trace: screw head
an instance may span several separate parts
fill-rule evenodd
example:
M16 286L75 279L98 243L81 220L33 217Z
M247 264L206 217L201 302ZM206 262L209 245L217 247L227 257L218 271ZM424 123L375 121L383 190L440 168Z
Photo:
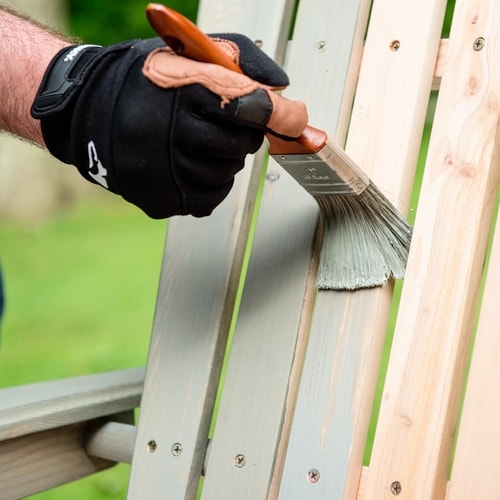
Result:
M319 52L323 52L326 48L326 42L322 40L316 43L316 48Z
M157 442L154 440L149 440L146 446L148 452L152 453L156 451L157 447Z
M479 51L483 49L485 45L485 41L484 37L477 37L473 43L473 48L475 51Z
M307 480L312 484L314 484L318 482L320 478L320 474L318 470L314 468L312 469L310 469L307 474Z
M172 445L171 450L172 455L176 457L181 455L183 451L183 448L182 444L177 442Z
M391 51L397 52L400 48L401 46L401 42L398 40L394 40L390 43L389 47Z
M394 495L399 495L402 491L402 487L400 482L398 481L394 481L391 485L390 490L391 488L391 493Z
M237 454L234 460L236 468L243 468L246 464L246 457L242 454L238 454L238 456Z

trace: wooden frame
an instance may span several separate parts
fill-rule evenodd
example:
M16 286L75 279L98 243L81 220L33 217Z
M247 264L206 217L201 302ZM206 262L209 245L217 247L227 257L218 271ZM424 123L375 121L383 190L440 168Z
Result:
M124 458L123 452L113 453L113 447L126 448L126 442L131 445L135 436L135 432L126 440L114 433L113 446L109 442L105 453L92 453L96 448L92 443L92 437L109 419L133 429L134 416L132 410L140 404L144 375L144 369L133 369L34 384L0 390L0 482L2 486L1 497L6 499L23 497L82 477L111 466ZM90 443L90 449L86 449L87 438Z

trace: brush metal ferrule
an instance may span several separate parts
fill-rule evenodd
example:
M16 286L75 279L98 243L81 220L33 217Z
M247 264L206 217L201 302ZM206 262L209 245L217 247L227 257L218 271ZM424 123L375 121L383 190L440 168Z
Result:
M271 155L297 182L313 196L330 194L359 195L367 188L370 182L368 177L339 146L327 142L318 152L309 154L279 154Z

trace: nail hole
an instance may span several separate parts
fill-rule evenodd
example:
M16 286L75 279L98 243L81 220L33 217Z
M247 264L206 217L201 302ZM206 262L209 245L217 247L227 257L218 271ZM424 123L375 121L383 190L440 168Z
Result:
M147 444L147 450L151 453L155 452L157 449L157 444L155 440L150 440Z

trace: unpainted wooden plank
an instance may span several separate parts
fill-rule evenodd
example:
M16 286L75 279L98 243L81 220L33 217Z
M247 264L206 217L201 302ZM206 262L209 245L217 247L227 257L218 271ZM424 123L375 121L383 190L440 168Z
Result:
M270 491L289 397L290 379L300 371L300 351L308 334L308 316L316 294L311 277L312 254L318 215L316 202L272 161L269 167L247 276L234 337L219 415L211 447L202 498L218 499L274 497ZM360 53L362 30L357 33L359 2L323 1L304 1L300 3L286 67L292 83L285 93L288 97L304 99L307 103L312 124L325 128L335 135L338 122L343 110L351 105L358 60L352 57L354 45ZM244 457L244 467L239 466L240 457ZM341 123L345 133L346 123Z
M148 362L146 380L129 488L128 499L158 498L168 490L170 498L191 498L195 496L205 456L210 422L234 304L263 157L258 154L255 160L250 158L245 169L237 175L235 184L229 196L209 218L197 219L189 217L173 218L169 225ZM240 31L253 37L264 18L264 4L257 10L262 16L255 16L256 4L244 1L218 1L204 0L200 7L199 26L208 32ZM273 7L266 12L268 24L277 28L260 35L264 48L277 48L282 37L279 27L283 18L290 18L293 1L279 0L272 3ZM156 442L154 452L148 444L152 441ZM234 25L235 15L241 21Z
M308 346L280 492L280 499L354 498L357 492L380 360L392 294L392 283L380 288L350 292L336 292L320 291L316 299ZM392 201L405 213L407 209L440 41L440 24L443 20L445 3L433 0L421 1L417 4L411 0L375 0L372 7L346 147L348 152ZM311 480L310 471L316 475Z
M0 441L36 432L129 410L139 406L142 391L144 376L144 368L123 370L75 377L8 388L0 390Z
M500 440L500 403L497 390L500 386L500 329L498 323L498 288L500 281L500 217L496 222L495 234L485 286L478 326L475 338L473 354L459 429L456 450L454 455L452 472L447 496L448 500L472 498L484 499L493 499L498 497L500 492L500 476L498 472L498 452ZM500 152L497 148L500 144L500 137L497 136L495 157L493 161L500 162Z
M500 56L500 39L497 34L500 21L500 4L491 0L458 0L456 5L448 52L448 59L442 79L420 198L405 284L403 290L366 489L367 498L393 498L390 485L397 482L401 490L400 498L444 498L448 473L466 362L489 230L500 171L498 159L498 134L500 91L500 69L497 63ZM486 42L480 51L474 41L483 36Z

